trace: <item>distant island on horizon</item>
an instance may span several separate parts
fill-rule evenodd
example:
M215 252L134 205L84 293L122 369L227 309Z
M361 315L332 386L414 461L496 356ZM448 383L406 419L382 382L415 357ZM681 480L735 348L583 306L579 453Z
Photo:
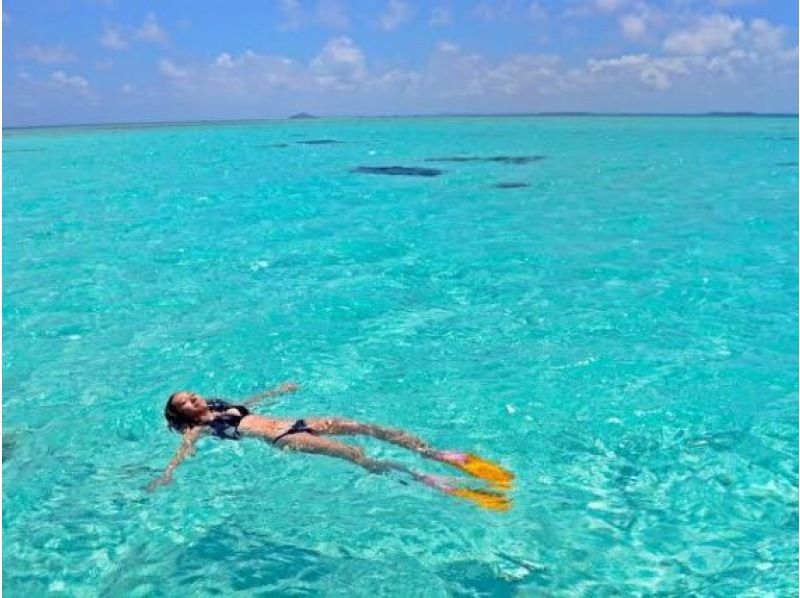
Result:
M443 112L439 113L364 115L314 115L304 112L297 113L287 117L272 117L229 119L204 119L173 121L161 121L74 123L3 126L3 130L80 127L144 127L193 125L204 124L231 124L265 122L283 122L289 120L377 119L426 118L523 118L546 117L708 117L727 118L731 117L798 118L798 113L739 111L677 112L601 112L579 111L545 111L541 112L500 112L494 113L472 112Z

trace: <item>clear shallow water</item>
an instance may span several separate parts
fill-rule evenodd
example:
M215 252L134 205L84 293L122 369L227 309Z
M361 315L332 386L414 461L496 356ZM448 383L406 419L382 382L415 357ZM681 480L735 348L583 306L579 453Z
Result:
M757 118L489 118L318 121L209 126L5 131L3 149L3 475L4 589L12 594L94 596L248 595L461 596L797 593L797 119ZM179 439L166 431L161 413L167 394L181 387L235 399L290 378L304 389L267 410L285 417L337 414L410 429L441 447L472 449L500 461L518 474L512 512L497 514L322 457L283 454L252 440L240 443L205 440L171 486L150 496L142 490L172 456ZM442 167L444 175L426 178L351 173L357 165ZM429 157L545 155L535 163L425 162ZM364 442L369 451L434 471L445 470L374 442ZM502 182L528 183L528 188L494 189ZM312 139L338 139L341 144L305 145Z

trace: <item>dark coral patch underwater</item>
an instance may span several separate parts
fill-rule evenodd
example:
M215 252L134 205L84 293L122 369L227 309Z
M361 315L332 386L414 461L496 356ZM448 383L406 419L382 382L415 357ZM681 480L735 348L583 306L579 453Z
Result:
M444 171L438 169L419 167L387 166L360 166L350 171L356 173L376 174L389 175L399 175L425 177L433 177L441 175Z
M526 188L530 186L528 183L520 182L500 182L493 185L494 188L501 189L513 189Z
M428 158L426 161L433 162L492 162L519 165L527 164L545 159L544 155L530 155L528 156L492 156L488 157L470 156L456 156Z

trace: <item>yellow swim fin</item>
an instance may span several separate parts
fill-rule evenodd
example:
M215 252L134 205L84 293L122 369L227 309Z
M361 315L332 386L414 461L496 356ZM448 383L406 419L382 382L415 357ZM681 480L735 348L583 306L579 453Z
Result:
M504 490L509 490L515 477L513 473L503 468L502 466L471 453L463 453L451 451L440 452L443 461L475 477L486 481L496 488Z
M447 491L448 494L469 500L481 507L489 510L504 511L510 510L512 503L511 499L502 494L483 490L479 490L464 488L454 488Z

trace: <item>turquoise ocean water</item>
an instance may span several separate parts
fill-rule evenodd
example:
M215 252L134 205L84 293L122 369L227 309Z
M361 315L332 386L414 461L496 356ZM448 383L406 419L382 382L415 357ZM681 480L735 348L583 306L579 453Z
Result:
M15 596L338 595L446 596L789 595L797 593L798 506L797 307L797 118L598 118L334 119L243 124L4 131L3 153L3 589ZM178 443L161 416L168 393L183 388L234 399L291 378L304 389L265 410L285 417L336 414L409 429L441 447L470 449L497 460L518 473L513 509L504 515L319 456L284 454L260 443L205 440L168 487L149 495L142 489L168 462ZM447 171L436 178L351 173L358 166L424 166ZM365 440L367 450L435 473L447 470L389 446ZM430 162L431 157L545 156L525 164L489 160ZM497 189L497 183L525 183L528 187Z

